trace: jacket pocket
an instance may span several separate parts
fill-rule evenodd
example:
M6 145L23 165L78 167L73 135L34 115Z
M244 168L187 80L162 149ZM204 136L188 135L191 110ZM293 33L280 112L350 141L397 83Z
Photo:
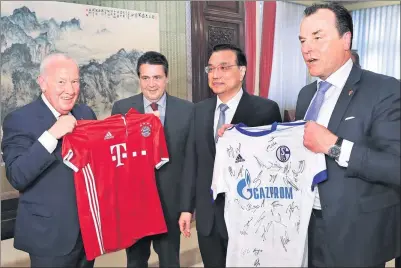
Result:
M21 201L20 204L23 208L32 215L36 216L49 218L52 217L52 212L49 211L44 205L36 203L32 203L24 201Z
M359 203L360 207L363 212L371 212L387 208L395 205L399 205L400 203L400 198L399 193L394 192L392 191L388 191L386 192L362 198Z

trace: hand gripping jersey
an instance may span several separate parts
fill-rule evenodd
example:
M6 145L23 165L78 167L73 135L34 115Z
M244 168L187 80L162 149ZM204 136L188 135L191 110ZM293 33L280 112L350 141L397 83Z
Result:
M138 114L132 109L125 116L115 115L103 120L80 120L72 133L64 136L62 146L63 162L76 172L74 177L80 226L87 258L91 260L102 254L115 251L129 247L142 237L167 232L165 221L156 185L154 169L159 168L169 160L163 128L159 119L152 114Z
M226 262L226 267L298 267L307 266L307 231L315 195L314 186L327 178L325 159L324 154L316 154L303 147L304 121L299 121L292 123L258 127L246 127L242 125L238 125L229 130L217 142L212 188L214 200L219 193L225 193L225 210L224 215L229 237Z

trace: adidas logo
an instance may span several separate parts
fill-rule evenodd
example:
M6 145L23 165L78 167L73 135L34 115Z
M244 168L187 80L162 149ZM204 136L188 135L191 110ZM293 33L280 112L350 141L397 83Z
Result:
M236 158L235 163L244 162L245 160L245 158L244 160L240 154L238 154L238 156Z
M104 140L111 139L115 137L109 132L107 132L104 138Z

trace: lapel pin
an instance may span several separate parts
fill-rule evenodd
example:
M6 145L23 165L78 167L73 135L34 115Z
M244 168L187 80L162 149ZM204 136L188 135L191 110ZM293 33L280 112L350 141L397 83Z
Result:
M351 88L348 93L349 97L350 96L353 94L353 90Z

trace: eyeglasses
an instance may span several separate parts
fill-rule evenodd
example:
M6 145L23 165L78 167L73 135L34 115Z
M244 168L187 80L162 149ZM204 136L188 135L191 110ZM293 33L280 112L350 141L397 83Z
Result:
M211 73L215 70L221 71L223 72L227 72L230 68L234 66L239 66L235 64L232 65L225 66L221 66L213 67L207 66L205 67L205 71L207 74Z

